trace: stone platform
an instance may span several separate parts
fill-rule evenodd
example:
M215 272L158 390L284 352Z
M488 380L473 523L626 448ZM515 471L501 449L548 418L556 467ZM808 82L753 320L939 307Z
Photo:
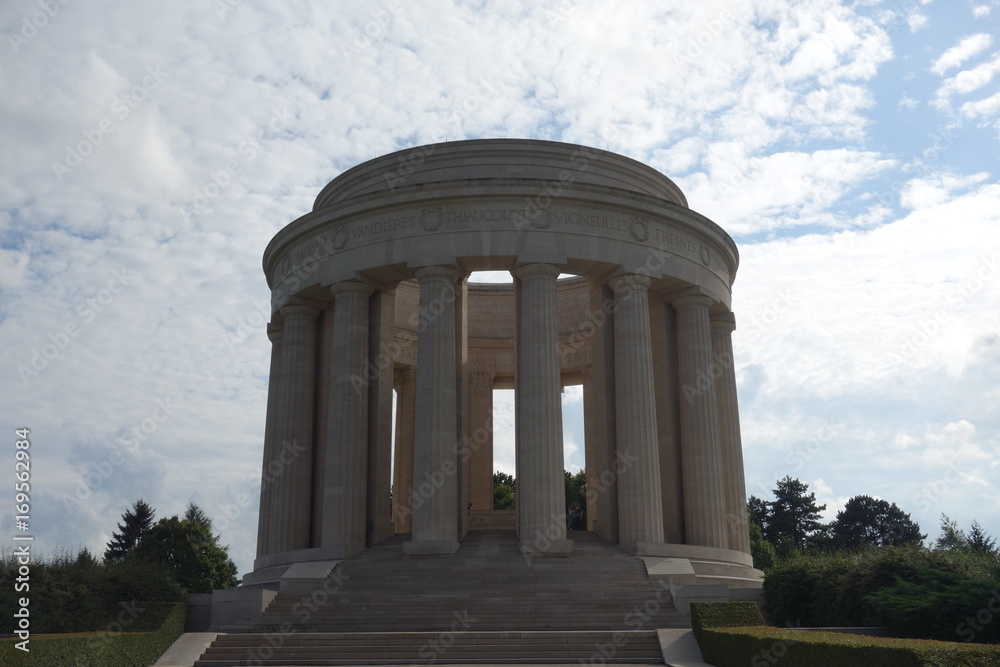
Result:
M587 532L569 531L575 549L563 557L522 555L514 531L480 530L469 533L453 556L405 556L402 548L408 536L402 534L336 565L329 579L279 593L261 614L251 620L215 628L222 632L196 664L201 667L246 664L282 665L436 663L449 664L576 663L593 659L600 663L663 664L655 630L690 628L689 616L675 607L675 593L685 601L696 598L700 586L677 586L664 577L650 577L644 560ZM709 586L707 599L717 599Z

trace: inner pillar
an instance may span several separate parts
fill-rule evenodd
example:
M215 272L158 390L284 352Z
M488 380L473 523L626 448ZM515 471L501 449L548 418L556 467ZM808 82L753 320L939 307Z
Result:
M518 463L517 493L518 530L521 551L525 553L570 553L574 544L566 538L566 517L561 394L562 390L558 342L556 281L560 271L558 267L550 264L526 264L515 270L520 283L517 311L517 346L516 455Z
M412 535L411 541L404 544L404 554L452 554L458 547L458 503L457 424L455 312L457 269L445 266L430 266L417 269L415 273L420 285L416 385Z
M394 533L390 503L390 492L392 461L392 397L394 381L392 349L395 339L395 293L393 289L383 289L375 292L370 301L370 308L368 365L362 377L368 388L368 445L366 545L370 546L379 543Z
M396 533L410 533L412 528L413 475L414 457L413 453L414 437L415 387L415 368L410 365L395 369L395 385L397 394L396 409L395 453L393 471L393 508L392 515Z
M474 510L493 510L493 394L494 374L485 372L470 373L470 426L471 436L469 444L470 458L470 481L469 498Z

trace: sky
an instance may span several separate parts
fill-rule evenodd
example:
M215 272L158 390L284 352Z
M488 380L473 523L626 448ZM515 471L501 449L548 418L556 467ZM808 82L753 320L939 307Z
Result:
M680 185L692 207L730 232L742 253L732 301L739 325L734 338L748 492L768 499L776 481L788 474L809 484L831 521L849 497L866 493L898 504L934 539L942 512L967 529L973 520L1000 536L1000 9L998 0L774 0L486 2L389 0L370 3L246 0L157 3L104 0L8 0L0 6L0 396L3 424L0 468L9 470L0 512L0 549L12 544L16 428L30 428L31 487L30 532L41 550L103 549L123 511L141 496L164 518L195 502L208 513L242 573L253 568L270 345L265 334L269 294L260 265L264 247L277 230L308 211L322 186L351 166L393 151L446 138L531 137L605 148L650 164ZM567 468L583 465L579 387L565 391ZM498 415L496 466L512 472L511 419Z

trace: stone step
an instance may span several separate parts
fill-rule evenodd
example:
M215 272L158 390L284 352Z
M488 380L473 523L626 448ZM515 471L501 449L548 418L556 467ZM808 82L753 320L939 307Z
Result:
M392 664L554 664L572 662L591 662L595 664L663 664L655 631L597 632L470 632L460 633L296 633L291 635L241 634L220 635L196 663L196 667L224 666L244 664L280 665Z

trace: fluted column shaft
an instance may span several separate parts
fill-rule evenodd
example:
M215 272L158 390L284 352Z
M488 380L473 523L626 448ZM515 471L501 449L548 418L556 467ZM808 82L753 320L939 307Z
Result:
M272 496L278 474L282 472L283 465L277 455L280 445L277 436L278 409L282 351L283 330L279 325L269 324L267 330L268 337L272 344L267 397L259 516L258 527L257 558L270 553L269 536L270 532L277 529L275 523L277 514L273 505Z
M619 508L619 543L633 549L640 543L663 543L663 522L650 323L648 292L651 281L647 276L627 274L614 278L610 283L615 295L615 372L617 444L620 467L618 486Z
M271 500L277 511L277 521L272 523L274 530L269 531L270 553L308 548L310 538L314 401L315 381L315 361L318 308L302 305L287 305L282 308L283 327L282 356L276 437L281 460L288 463L277 477Z
M331 287L334 297L334 316L329 378L328 428L325 439L326 453L325 461L321 547L343 547L345 558L364 549L367 492L368 388L365 381L368 359L368 303L373 290L368 284L347 280Z
M493 510L493 393L494 373L471 373L470 378L470 439L468 446L471 453L470 460L470 500L475 510Z
M679 376L681 387L681 439L684 486L686 540L688 544L722 548L728 548L725 501L717 401L714 383L711 379L712 345L709 310L713 302L710 297L699 295L679 297L672 302L677 313Z
M711 316L712 343L714 363L712 369L715 382L725 494L727 537L730 549L750 554L749 532L743 459L732 338L732 334L736 326L735 317L731 312Z
M454 553L458 544L458 515L457 416L455 315L457 269L445 266L431 266L417 269L415 273L420 285L415 418L412 540L403 547L407 553Z
M517 500L519 538L522 551L563 553L572 549L572 543L566 540L566 518L561 400L556 281L560 272L558 267L550 264L529 264L518 268L516 273L521 282L517 316L518 336L517 355L518 393L516 424L516 455L518 459Z
M412 529L412 511L414 456L415 368L404 367L396 371L396 389L397 393L396 410L395 459L393 470L393 517L396 533L409 533Z

